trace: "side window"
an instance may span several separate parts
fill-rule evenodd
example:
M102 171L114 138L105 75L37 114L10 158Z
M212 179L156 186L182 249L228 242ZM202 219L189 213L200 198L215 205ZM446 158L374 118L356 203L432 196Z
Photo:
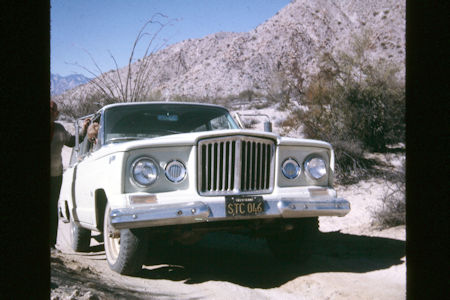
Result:
M211 120L210 119L211 130L228 129L230 129L229 123L227 119L224 115L222 115L218 117Z
M73 147L72 150L69 164L71 167L75 164L83 159L86 154L87 147L86 146L86 138L82 139L84 140L79 140L79 151L75 151L76 147ZM81 125L79 123L79 131Z

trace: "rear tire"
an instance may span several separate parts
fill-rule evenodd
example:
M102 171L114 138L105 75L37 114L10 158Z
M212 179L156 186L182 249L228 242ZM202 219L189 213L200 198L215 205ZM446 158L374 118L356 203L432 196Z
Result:
M147 249L147 244L148 238L142 231L127 229L118 230L111 226L110 213L111 209L108 203L105 209L103 234L106 258L110 268L117 273L125 275L132 275L141 270L144 262Z
M295 220L294 227L292 230L282 232L266 237L267 244L273 255L278 259L282 261L301 261L306 259L314 252L314 248L319 230L318 217L307 218Z
M71 242L71 246L74 251L79 252L86 252L89 250L90 246L91 235L91 231L87 229L81 227L75 223L72 217L70 219Z

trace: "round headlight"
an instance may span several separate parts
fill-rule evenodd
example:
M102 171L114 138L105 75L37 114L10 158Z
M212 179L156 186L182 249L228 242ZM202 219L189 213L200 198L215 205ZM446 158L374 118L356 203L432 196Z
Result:
M326 164L324 160L320 158L315 157L308 159L305 163L305 169L309 175L313 178L317 180L321 178L326 175L327 171L326 166Z
M297 161L292 158L289 158L285 160L282 165L282 172L285 177L289 179L293 179L299 176L301 172L301 168Z
M186 174L186 169L184 165L179 161L170 161L172 162L168 163L165 169L165 174L167 178L171 181L175 183L179 183L180 182L185 178Z
M141 186L145 187L149 186L155 182L158 176L158 167L156 163L152 159L148 158L138 158L132 165L131 171L132 177L135 183Z

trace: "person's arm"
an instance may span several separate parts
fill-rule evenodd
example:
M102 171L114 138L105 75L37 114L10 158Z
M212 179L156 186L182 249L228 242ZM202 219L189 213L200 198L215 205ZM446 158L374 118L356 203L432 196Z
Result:
M84 139L86 135L87 127L89 125L90 119L85 119L84 122L83 127L79 135L79 143L81 143ZM70 135L70 136L65 144L66 146L70 147L74 147L75 145L76 139L75 135Z
M87 129L87 137L91 143L95 144L96 142L97 137L99 129L99 125L97 122L93 122Z

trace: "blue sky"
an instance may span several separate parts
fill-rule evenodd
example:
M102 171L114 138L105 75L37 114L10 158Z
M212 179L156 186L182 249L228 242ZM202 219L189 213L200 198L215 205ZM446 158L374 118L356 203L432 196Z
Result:
M162 43L161 39L167 39L169 44L192 38L200 38L216 32L246 32L251 30L273 16L281 9L291 2L289 0L51 0L51 73L58 74L64 76L77 73L92 77L89 73L74 64L82 65L92 71L96 71L95 67L86 51L90 53L104 73L114 68L114 62L110 56L110 52L115 58L120 68L127 64L133 43L141 27L156 13L161 13L165 15L171 20L173 25L165 28L158 36L161 40L153 45L158 45ZM142 56L147 39L141 42L136 59ZM157 27L147 27L148 31L153 32Z

